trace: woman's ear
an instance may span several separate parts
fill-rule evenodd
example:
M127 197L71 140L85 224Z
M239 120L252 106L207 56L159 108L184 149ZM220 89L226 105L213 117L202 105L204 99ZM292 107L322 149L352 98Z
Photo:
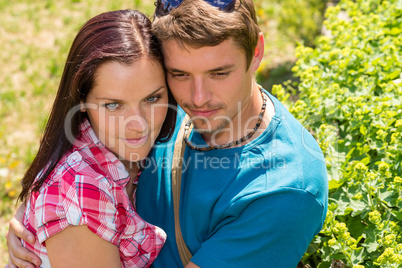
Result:
M253 73L257 71L262 60L264 55L264 50L265 44L264 37L262 32L260 32L259 35L258 41L256 46L255 49L252 61L250 66L252 69L252 71Z

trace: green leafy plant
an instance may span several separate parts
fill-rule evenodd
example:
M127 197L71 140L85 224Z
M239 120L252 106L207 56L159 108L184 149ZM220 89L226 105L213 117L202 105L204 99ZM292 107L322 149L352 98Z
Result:
M264 34L265 40L265 55L257 74L258 81L266 88L271 88L273 84L281 83L285 80L294 78L290 69L296 61L295 50L297 43L303 43L307 45L312 45L315 38L320 35L322 23L324 18L324 10L327 0L296 0L268 1L258 0L253 2L256 7L259 24Z
M340 260L348 267L402 267L402 243L401 239L402 201L402 84L401 76L402 60L402 2L397 0L385 1L375 0L355 1L345 0L327 10L325 24L331 35L318 38L315 49L299 45L297 49L298 60L292 71L300 78L298 100L294 103L289 100L290 93L294 92L293 85L274 86L273 93L288 106L290 110L317 138L325 156L330 182L329 208L325 224L321 232L312 243L303 260L314 267L330 267L333 260Z

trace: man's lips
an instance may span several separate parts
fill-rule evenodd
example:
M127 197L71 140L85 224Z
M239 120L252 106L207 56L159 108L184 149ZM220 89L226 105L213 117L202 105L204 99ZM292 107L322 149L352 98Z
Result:
M190 109L191 113L192 113L193 117L202 117L207 118L212 116L217 113L219 109L202 110L192 109Z

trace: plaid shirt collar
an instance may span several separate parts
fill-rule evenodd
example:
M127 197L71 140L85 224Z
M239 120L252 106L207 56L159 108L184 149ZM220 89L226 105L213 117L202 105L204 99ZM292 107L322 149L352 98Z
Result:
M73 145L73 150L77 149L82 150L84 146L88 148L92 155L88 157L95 158L98 163L100 168L111 178L122 187L126 186L130 180L130 177L124 165L116 156L116 155L107 148L105 146L98 138L93 130L89 121L86 118L82 124L81 122L80 128L81 132L79 137L75 141Z

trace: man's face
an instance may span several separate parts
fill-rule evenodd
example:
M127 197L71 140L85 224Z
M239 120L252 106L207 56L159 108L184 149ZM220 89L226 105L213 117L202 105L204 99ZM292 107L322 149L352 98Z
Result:
M233 41L229 39L216 46L210 47L195 48L188 46L182 47L174 40L164 41L162 45L165 58L165 64L168 72L167 79L168 83L173 94L178 103L193 120L195 128L200 132L209 135L219 130L240 131L241 126L248 123L243 121L248 119L252 109L250 106L253 84L253 77L254 67L247 69L246 57L244 52L235 45Z

